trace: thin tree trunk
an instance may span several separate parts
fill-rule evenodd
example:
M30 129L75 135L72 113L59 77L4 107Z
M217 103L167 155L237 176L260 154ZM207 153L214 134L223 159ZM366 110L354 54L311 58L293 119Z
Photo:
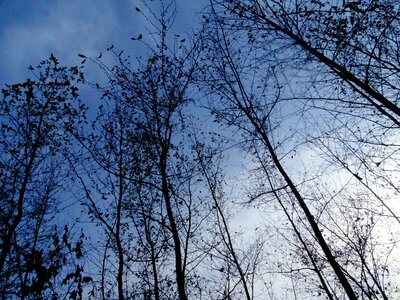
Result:
M121 119L120 122L120 126L119 149L119 186L117 207L116 226L116 230L115 235L117 247L118 257L118 271L117 275L118 293L119 300L124 300L123 283L124 259L122 243L120 235L121 223L121 215L122 205L124 190L124 185L123 162L123 124Z
M11 249L11 240L17 227L21 221L23 216L23 207L26 189L30 178L34 160L35 158L36 150L32 150L34 151L30 158L29 162L25 170L24 178L20 189L18 198L17 203L17 215L14 220L10 226L4 239L2 242L2 251L0 257L0 274L2 273L5 263L7 257Z
M335 259L329 247L304 199L287 173L276 154L266 131L254 110L253 104L247 95L239 74L228 52L224 54L230 68L239 87L240 96L238 96L237 90L233 88L230 82L227 82L228 86L231 90L234 99L232 100L235 104L245 115L255 130L255 134L263 143L266 147L272 159L274 164L292 192L300 207L304 213L314 235L332 268L350 300L357 300L357 297L352 287L346 277L340 266ZM223 30L222 32L224 45L220 45L223 49L227 49L227 43Z
M174 243L175 260L176 278L178 290L179 298L181 300L187 300L187 297L185 289L185 275L183 271L182 262L181 244L178 231L173 212L172 207L171 200L167 178L166 168L165 157L162 157L160 165L161 169L162 185L162 191L164 198L166 206L168 219L170 224L172 234Z

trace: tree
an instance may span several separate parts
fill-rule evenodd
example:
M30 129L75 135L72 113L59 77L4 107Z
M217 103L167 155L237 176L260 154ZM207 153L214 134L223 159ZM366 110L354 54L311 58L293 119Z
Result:
M68 265L75 267L74 261L70 265L66 260L75 254L80 258L82 254L81 247L82 241L78 238L74 247L71 241L72 236L68 228L57 227L54 219L59 211L59 204L57 199L64 187L62 181L67 171L64 165L60 163L63 158L63 152L67 151L70 139L69 131L76 124L83 121L85 108L79 103L76 84L83 81L83 75L77 67L68 68L60 66L56 58L52 54L49 59L40 63L34 72L35 80L29 79L23 83L6 86L2 91L3 96L0 102L1 125L0 134L1 159L0 186L2 202L0 216L1 231L0 260L1 297L18 296L22 298L33 297L40 299L44 297L56 297L55 286L61 283L63 272L67 272Z
M194 165L189 146L186 144L188 115L185 111L192 101L189 95L198 58L198 45L196 41L186 47L182 39L178 42L180 47L169 46L168 33L175 15L175 5L172 0L169 4L162 2L160 16L153 14L156 19L153 24L156 30L152 36L156 42L156 46L148 48L148 58L134 61L120 53L113 52L118 63L109 68L99 61L95 61L105 73L109 81L106 88L97 86L103 93L107 109L102 109L93 127L93 133L88 136L84 133L76 136L95 167L96 176L91 177L90 187L87 181L88 175L82 176L77 172L84 190L86 205L92 217L102 225L110 238L107 242L110 248L116 248L118 298L123 299L129 297L121 276L132 277L134 272L139 278L138 282L129 278L128 283L136 288L137 293L156 298L171 297L188 298L188 288L192 278L188 274L197 260L194 245L195 236L207 211L200 209L204 204L198 202L193 194L199 169ZM174 268L171 274L168 265L173 261ZM139 296L132 291L131 297Z
M381 206L390 216L384 219L391 223L397 220L397 214L386 198L370 182L369 178L374 177L387 182L392 182L391 175L383 175L372 160L378 156L372 151L393 146L388 157L396 165L396 160L392 153L398 147L393 143L376 137L387 129L395 134L398 127L396 88L388 83L397 76L382 76L392 64L396 65L393 54L384 57L376 54L383 40L394 41L397 21L396 6L388 2L381 4L358 1L345 2L337 5L313 1L282 2L278 1L212 1L212 14L206 22L211 23L209 54L207 58L211 63L210 72L205 79L211 90L220 97L219 102L214 101L212 107L218 121L238 127L247 139L245 149L255 155L261 180L270 188L254 194L253 198L267 198L273 194L292 225L296 238L317 275L325 293L331 298L338 294L329 282L325 264L329 265L349 299L356 299L359 294L372 299L378 294L384 299L388 297L381 280L383 273L375 263L368 261L373 254L359 253L353 239L370 240L360 231L350 238L344 222L349 222L349 212L344 210L353 197L355 187L365 190L369 205L354 208L355 212L369 209L374 215L382 217ZM288 164L293 157L302 158L298 151L306 152L307 146L311 146L307 151L317 152L320 157L341 166L341 171L328 172L333 168L321 162L321 168L315 171L309 163L305 162L305 178L299 177ZM331 186L340 191L331 193L321 190L316 185L331 181L334 175L343 175L344 170L350 173L349 184ZM351 267L341 258L334 238L339 239L349 247L345 256L349 258L354 254L362 262ZM373 264L375 269L366 276L354 274L360 269L370 271ZM292 206L298 219L293 219L287 210ZM312 78L301 85L300 78L305 76ZM378 22L385 13L387 23ZM367 222L360 226L376 227ZM316 242L320 248L309 247ZM396 51L396 44L388 51ZM383 261L391 256L389 251ZM393 188L393 196L398 192ZM346 51L353 50L350 56Z

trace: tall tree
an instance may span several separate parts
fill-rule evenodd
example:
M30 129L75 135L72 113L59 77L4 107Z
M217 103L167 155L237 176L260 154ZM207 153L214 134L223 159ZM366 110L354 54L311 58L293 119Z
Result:
M398 190L391 185L393 177L379 168L380 163L373 163L377 156L373 149L388 151L391 162L397 165L393 152L398 147L390 138L386 139L382 133L388 131L396 134L398 126L396 87L389 84L396 81L396 75L390 76L382 75L388 70L387 59L380 62L375 52L381 45L377 42L370 46L373 39L396 39L397 6L389 1L381 4L358 1L328 4L316 1L212 1L212 13L207 22L211 24L209 54L208 58L212 66L204 79L220 99L212 104L217 121L237 126L252 144L246 143L245 148L255 156L261 167L257 167L269 190L254 195L254 199L274 195L291 223L298 241L313 267L326 294L333 298L337 292L332 288L330 276L320 264L322 260L329 265L349 299L356 299L360 294L371 299L371 286L375 286L383 299L388 298L380 278L384 274L377 269L366 276L356 274L360 269L371 270L371 262L353 246L354 236L350 239L346 234L344 222L348 222L350 212L343 209L352 201L356 187L365 191L375 216L382 216L382 208L390 215L386 220L392 224L398 219L395 209L369 180L373 177L386 182L394 197ZM349 252L359 257L361 261L357 267L348 265L338 254L339 250L330 234L340 238L349 248ZM321 159L321 168L316 170L309 162L300 160L307 151L317 153ZM330 182L333 190L330 194L310 184L318 185L323 182ZM357 40L358 45L364 43L366 47L359 47L349 55L340 46L352 48ZM349 178L349 183L342 185L333 181L334 175ZM292 205L297 216L295 221L287 212ZM301 161L304 166L304 179L298 172ZM381 15L387 15L386 24L382 26ZM359 210L372 209L365 203ZM392 64L396 65L394 54L390 54ZM316 241L320 250L310 248ZM332 171L332 162L341 169ZM342 39L336 44L340 29ZM355 25L353 36L349 24ZM389 51L396 51L396 44ZM363 59L368 53L370 60ZM380 73L375 72L379 67Z
M181 38L169 42L170 36L169 32L176 13L174 1L160 1L161 10L158 15L149 7L155 32L151 36L157 44L153 47L147 47L148 54L147 59L132 60L121 53L114 53L117 62L111 69L97 61L109 80L105 88L97 87L102 90L108 109L101 111L97 120L94 124L94 133L90 138L77 136L94 163L99 166L98 175L89 188L82 176L81 182L85 190L87 206L92 215L102 224L111 238L111 247L116 247L118 254L116 259L118 266L117 282L119 299L127 298L127 291L123 290L122 274L132 275L132 269L139 269L138 274L143 283L140 288L145 295L162 299L162 293L169 295L176 291L179 299L187 299L191 267L197 259L193 252L193 240L205 213L199 208L203 205L193 197L194 179L198 174L198 169L194 165L186 139L187 135L186 128L189 115L185 111L192 101L189 95L196 67L200 40L192 40L193 45L185 46L185 40ZM169 272L166 265L173 258L173 273ZM123 241L130 235L135 235L136 241ZM102 208L107 200L112 200L113 204ZM96 189L95 196L89 190ZM144 41L143 34L138 39ZM98 199L102 194L104 200ZM100 185L98 179L103 179Z
M69 230L55 227L55 218L59 210L58 197L65 186L62 181L66 173L65 165L61 163L64 152L68 149L70 138L69 132L74 125L83 121L85 109L78 100L78 89L76 85L83 80L83 73L76 67L68 68L60 66L56 58L52 54L49 59L41 63L33 72L35 79L29 79L24 83L8 85L3 89L0 104L1 123L0 136L1 157L0 186L2 202L0 217L1 225L0 266L1 290L3 297L14 294L22 298L33 296L38 298L45 297L44 291L52 291L54 280L61 275L61 271L66 264L65 260L70 252L76 250L81 254L80 243L74 249L69 239Z

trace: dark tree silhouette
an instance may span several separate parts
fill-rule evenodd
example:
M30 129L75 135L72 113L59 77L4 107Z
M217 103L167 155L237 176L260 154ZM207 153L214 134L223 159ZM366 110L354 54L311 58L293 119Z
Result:
M388 223L397 222L398 218L394 208L370 180L382 180L395 198L398 192L392 184L394 177L382 171L374 161L390 157L391 164L397 165L393 152L398 146L389 139L384 138L386 130L398 136L397 74L390 72L398 63L395 53L397 48L398 6L391 2L352 1L333 3L314 1L211 1L211 15L205 17L210 29L208 37L209 44L205 60L210 72L203 78L211 92L217 95L211 106L218 122L238 128L246 138L244 149L256 157L259 182L263 180L270 190L253 191L252 199L267 198L272 194L291 224L302 251L315 272L326 295L333 299L342 293L335 290L331 276L325 269L329 266L349 299L356 299L360 295L371 299L377 295L387 300L388 295L383 283L385 263L391 252L379 263L373 261L376 255L363 251L373 243L372 230L367 233L366 228L376 228L375 224L360 218L349 227L352 212L344 210L354 202L354 189L364 190L368 201L358 208L358 213L365 210L379 218L384 214L389 214ZM293 172L288 157L298 157L297 152L310 146L309 151L315 151L326 164L317 172L304 160L305 170L310 176L302 178ZM315 186L327 181L332 162L350 175L349 183L339 187L339 192L331 195ZM348 251L340 252L334 239L339 239ZM355 239L363 240L362 245L355 243ZM311 245L319 244L321 252ZM395 42L388 50L385 45ZM388 156L377 154L387 152ZM293 219L293 213L299 217Z
M66 261L75 251L77 256L81 256L81 245L82 241L78 240L76 246L72 244L69 229L55 226L55 218L58 211L58 197L64 186L62 181L66 175L66 167L62 163L63 155L68 148L70 138L69 131L74 125L83 120L85 108L78 101L78 90L75 85L83 80L83 75L77 67L69 68L60 66L53 54L47 61L43 61L36 69L31 68L35 78L19 84L8 85L3 89L0 104L1 125L0 134L1 159L0 182L1 199L0 226L1 243L0 248L0 275L2 298L14 295L24 298L33 296L38 299L52 295L56 295L53 289L57 280L61 281L63 267L76 264Z
M132 10L147 21L148 27L131 38L135 46L145 51L135 60L113 45L95 58L82 54L83 64L92 63L104 76L105 82L95 84L84 80L82 68L61 66L53 55L36 68L30 67L34 77L19 84L5 86L0 101L0 294L2 298L41 299L84 299L85 284L94 285L86 297L98 299L276 299L274 285L284 298L291 293L295 299L398 299L400 291L396 284L399 278L398 258L399 234L399 136L400 5L395 1L243 0L212 0L202 16L203 24L196 34L182 36L173 32L176 9L176 1L160 1L155 4L145 1ZM102 104L90 125L85 120L85 107L80 103L77 86L83 83L101 93ZM68 197L67 184L79 202L86 217L69 222L61 219L60 203ZM85 233L76 237L77 227L84 227L90 223L87 229L93 236L88 261L90 276L83 270ZM245 159L244 176L225 179L236 159ZM235 213L245 209L260 212L260 220L235 219ZM241 222L258 223L254 229L241 229Z

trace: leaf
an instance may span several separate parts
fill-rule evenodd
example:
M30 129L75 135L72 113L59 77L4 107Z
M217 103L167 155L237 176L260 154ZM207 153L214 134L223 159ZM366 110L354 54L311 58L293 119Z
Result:
M135 8L137 12L140 12L140 9L137 7Z
M86 276L82 278L82 283L89 283L93 281L94 280L90 277Z
M143 35L141 34L140 33L137 39L140 40L143 38Z
M86 56L82 54L78 54L78 56L82 58L86 58Z

